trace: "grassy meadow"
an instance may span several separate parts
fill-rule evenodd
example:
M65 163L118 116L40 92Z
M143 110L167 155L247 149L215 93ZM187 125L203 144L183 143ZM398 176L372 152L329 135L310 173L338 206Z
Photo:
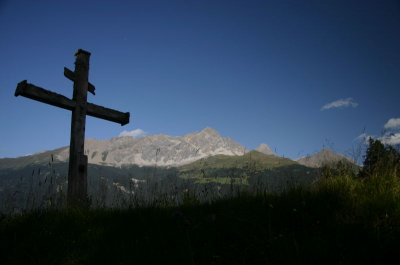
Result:
M210 186L204 185L198 190L185 189L167 194L153 186L153 196L144 203L133 197L132 201L122 201L121 197L112 197L117 201L123 202L124 207L92 207L88 209L72 209L66 207L39 209L21 213L1 214L0 227L0 250L1 264L395 264L400 250L400 193L399 163L377 163L362 175L342 166L323 168L318 179L308 185L293 185L279 192L270 191L266 188L260 189L253 185L227 185L231 192L221 197L212 196ZM177 187L167 186L173 190Z

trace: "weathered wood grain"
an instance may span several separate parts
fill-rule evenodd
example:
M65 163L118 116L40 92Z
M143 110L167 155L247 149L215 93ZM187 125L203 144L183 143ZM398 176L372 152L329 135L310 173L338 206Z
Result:
M74 82L76 77L74 72L73 72L67 68L65 66L64 69L64 76L70 80Z
M71 111L75 109L76 103L72 100L62 95L56 93L28 83L26 79L18 84L15 92L15 96L21 96L35 100L44 103L65 109ZM87 110L86 114L90 116L102 119L121 124L121 126L128 124L130 117L130 113L128 112L125 113L104 107L94 104L87 102Z
M84 146L87 105L87 94L89 70L89 65L90 53L81 52L81 50L76 53L73 99L77 104L72 112L71 122L70 155L68 181L68 191L67 196L69 205L73 206L78 205L84 205L87 199L87 157L84 153Z
M125 113L117 111L104 107L90 103L87 103L87 115L98 118L102 119L121 124L121 126L123 126L129 123L130 115L129 111Z
M68 78L70 80L74 82L76 77L75 73L68 69L69 68L64 67L64 76ZM88 91L92 93L94 96L95 94L95 86L93 85L89 82L88 83Z
M23 80L25 81L19 82L15 91L15 96L21 96L35 100L41 102L65 109L72 111L76 108L76 103L68 98L64 96L36 86L31 84L27 83L27 80Z

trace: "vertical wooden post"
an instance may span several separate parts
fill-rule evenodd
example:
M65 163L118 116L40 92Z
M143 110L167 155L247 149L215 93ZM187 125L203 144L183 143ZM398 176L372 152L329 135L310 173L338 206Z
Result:
M73 99L76 103L76 107L72 112L71 127L70 156L68 178L68 204L71 206L87 206L87 169L88 159L84 152L85 128L87 105L88 78L89 70L89 59L91 54L83 50L79 49L76 53L75 70L75 75L73 95Z

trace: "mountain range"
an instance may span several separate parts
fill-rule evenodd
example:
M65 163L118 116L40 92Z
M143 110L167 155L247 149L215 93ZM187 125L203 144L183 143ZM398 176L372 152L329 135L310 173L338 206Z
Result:
M131 165L144 166L173 167L178 167L189 164L202 159L219 155L232 156L242 156L249 152L244 146L228 137L224 138L214 129L208 127L203 130L188 134L184 136L170 136L163 134L148 136L137 139L130 136L120 137L104 140L86 139L85 144L85 153L88 157L89 164L118 167ZM13 158L6 158L0 159L0 168L16 168L25 166L31 164L47 164L50 160L53 162L69 162L69 147L62 147L49 151L44 151L23 157ZM340 160L346 160L351 161L347 157L337 154L327 149L323 149L320 153L299 159L295 162L308 167L319 167L324 163L328 161L335 163ZM267 144L260 144L255 150L268 156L276 157Z
M288 158L276 156L267 144L262 144L254 150L250 151L240 144L228 137L224 139L216 130L207 127L203 130L182 136L170 136L163 134L143 137L138 139L128 136L103 140L89 139L85 140L85 152L88 157L88 193L96 198L96 202L103 206L103 195L112 192L113 196L108 196L107 205L112 205L116 190L130 196L134 193L145 192L144 199L151 197L152 184L160 182L159 187L164 189L180 187L197 193L201 185L207 185L208 189L217 197L233 191L233 185L244 185L255 188L266 188L270 191L280 192L291 185L312 183L320 174L319 167L327 163L336 163L343 160L350 161L349 159L326 149L313 156L305 157L295 161ZM52 150L39 152L32 155L14 158L6 158L0 159L0 212L12 210L16 207L29 208L32 194L38 198L63 198L68 184L69 147L62 147ZM14 203L10 203L10 197Z

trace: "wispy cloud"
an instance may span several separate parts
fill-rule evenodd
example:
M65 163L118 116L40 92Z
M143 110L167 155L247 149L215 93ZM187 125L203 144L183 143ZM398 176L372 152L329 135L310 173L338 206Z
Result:
M393 128L393 129L400 128L400 118L394 118L390 119L384 126L384 129L388 129Z
M129 136L133 137L134 138L139 138L145 136L146 136L147 133L144 131L140 129L136 129L136 130L129 131L125 130L124 131L120 133L118 137Z
M349 98L345 99L341 99L327 104L322 107L320 111L325 110L332 108L347 107L349 106L356 107L357 107L358 103L355 102L354 103L352 98Z
M367 133L362 133L362 134L355 138L354 140L361 141L365 144L368 144L368 142L370 138L374 139L375 137L371 135L365 134Z

